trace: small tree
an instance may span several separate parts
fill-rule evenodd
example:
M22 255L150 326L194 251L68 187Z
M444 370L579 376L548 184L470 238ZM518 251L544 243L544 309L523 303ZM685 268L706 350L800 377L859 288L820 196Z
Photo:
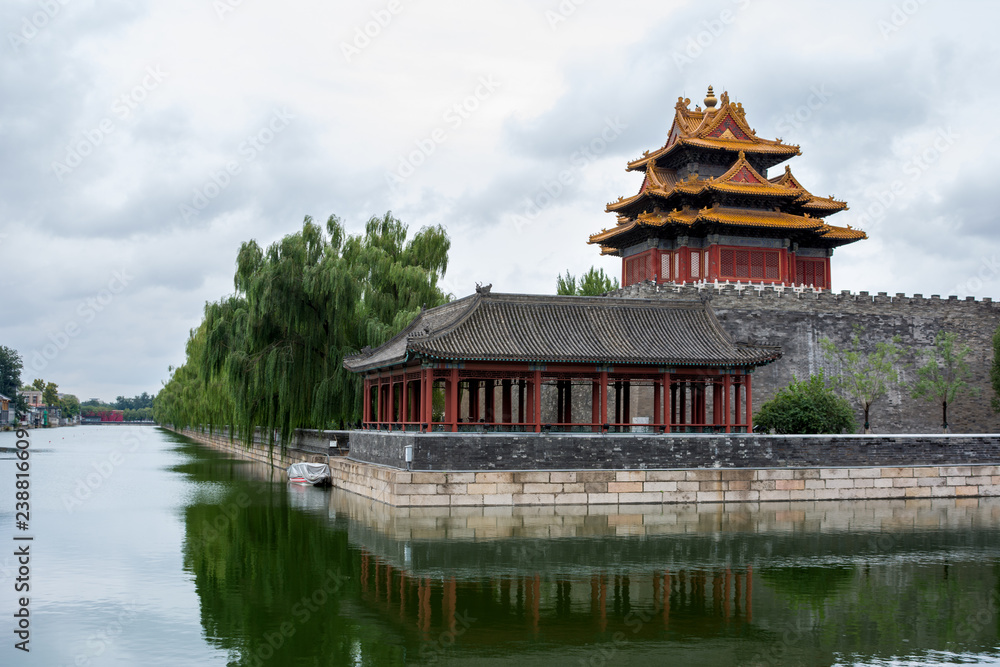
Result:
M864 417L864 433L870 433L870 413L873 406L888 394L889 387L899 383L899 368L904 350L900 345L900 339L897 335L892 340L876 343L874 351L868 351L862 348L861 333L865 330L861 326L855 325L849 346L840 347L828 338L824 338L820 341L824 356L839 365L839 373L831 378L833 384L862 410Z
M37 378L32 381L31 389L37 391L44 391L46 385L44 379Z
M588 271L581 276L578 283L576 278L567 271L565 277L561 275L557 276L557 294L562 295L595 296L599 296L607 292L619 289L619 283L617 279L613 279L602 270L592 266Z
M939 331L935 337L934 346L924 352L927 359L926 363L916 371L917 379L912 389L912 397L942 404L942 429L948 432L948 404L954 402L957 397L964 393L975 393L977 389L968 385L972 373L966 358L971 353L971 349L967 344L957 348L956 344L957 336L954 332Z
M81 408L79 400L75 395L67 394L59 401L60 409L64 417L71 418L80 414Z
M49 382L44 386L42 399L44 404L50 406L59 406L58 387L54 382Z
M772 430L779 434L836 434L856 431L856 424L852 408L848 401L834 393L827 383L824 374L821 370L819 374L811 375L807 381L797 381L793 376L793 381L787 387L780 389L772 399L762 405L755 419L755 426L763 430Z

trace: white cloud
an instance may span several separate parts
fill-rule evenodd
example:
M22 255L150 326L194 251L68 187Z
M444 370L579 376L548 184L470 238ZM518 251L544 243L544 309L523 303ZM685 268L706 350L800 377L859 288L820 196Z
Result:
M586 236L614 223L603 204L639 189L639 178L624 172L625 161L664 142L678 95L699 100L708 84L742 102L759 134L801 144L803 156L790 162L797 175L818 195L836 194L852 206L833 220L856 226L897 180L906 186L870 228L872 240L838 250L834 258L835 288L930 294L975 287L977 296L1000 296L1000 277L982 269L1000 250L988 175L999 135L988 116L998 97L991 27L1000 14L994 3L927 3L886 32L880 21L892 21L893 3L846 2L818 7L806 3L727 0L705 3L585 3L553 24L559 2L401 3L402 9L385 22L386 3L239 3L221 17L210 3L151 1L125 4L69 3L38 34L0 60L0 285L7 307L0 318L0 341L31 357L80 316L80 304L100 293L116 270L132 270L136 278L37 373L82 397L156 392L169 364L181 363L188 329L198 323L204 302L229 293L238 244L253 237L266 244L298 229L303 216L340 215L357 232L368 216L391 210L413 228L443 223L453 239L446 287L461 297L478 282L492 282L496 291L552 292L559 271L581 272L595 264L617 276L621 260L600 257ZM572 181L521 228L510 221L568 165L577 148L599 135L608 118L618 118L629 127L598 156L572 171ZM250 159L245 143L265 128L277 109L295 118ZM434 135L433 148L395 189L385 176ZM943 129L959 137L914 177L913 165ZM14 33L36 5L24 0L3 5L0 23ZM383 22L360 52L347 59L342 48L380 16ZM68 174L53 170L81 141L89 152ZM198 192L214 194L195 217L181 215ZM216 193L211 185L232 161L241 168ZM500 85L464 107L486 76ZM698 55L679 68L676 57L694 41ZM817 89L829 92L820 104L810 102Z

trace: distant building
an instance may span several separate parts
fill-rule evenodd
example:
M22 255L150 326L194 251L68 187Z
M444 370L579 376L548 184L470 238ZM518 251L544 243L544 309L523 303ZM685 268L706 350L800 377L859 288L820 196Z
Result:
M6 427L12 424L14 420L15 403L13 399L2 394L0 394L0 427Z
M29 408L39 408L44 405L43 396L43 392L38 390L22 390L18 393L24 397Z

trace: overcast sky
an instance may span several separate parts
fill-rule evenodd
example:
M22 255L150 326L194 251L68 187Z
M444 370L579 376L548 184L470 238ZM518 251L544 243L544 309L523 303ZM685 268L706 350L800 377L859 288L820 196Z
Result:
M480 280L503 292L552 293L558 272L600 266L618 277L621 263L586 244L588 235L615 223L605 203L638 191L642 176L624 171L625 162L664 144L678 95L700 104L709 83L743 104L758 135L801 145L803 155L790 162L800 181L816 195L844 198L851 207L830 222L867 229L871 239L837 250L833 260L834 289L1000 297L1000 237L996 230L998 67L996 2L732 0L685 2L375 0L352 2L229 0L6 0L0 7L0 343L22 352L25 382L39 376L84 399L158 391L170 365L182 364L188 331L201 320L204 303L230 293L239 243L252 238L265 245L299 229L304 216L340 216L352 232L361 231L367 218L390 210L413 230L442 223L453 241L444 289L462 297Z

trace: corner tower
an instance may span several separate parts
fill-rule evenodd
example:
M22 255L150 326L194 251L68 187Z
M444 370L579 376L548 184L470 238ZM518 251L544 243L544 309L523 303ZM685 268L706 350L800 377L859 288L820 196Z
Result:
M678 98L674 120L665 145L627 164L627 171L642 171L645 177L638 194L607 204L607 211L617 214L617 226L590 236L589 243L601 246L602 254L622 257L622 286L644 281L682 283L719 280L809 286L819 289L831 289L830 257L836 247L867 238L862 230L825 224L825 217L848 208L844 201L813 196L800 184L787 165L781 175L768 179L767 170L801 154L798 146L759 138L747 123L742 103L732 104L726 91L717 100L710 85L704 107L689 108L690 99Z

